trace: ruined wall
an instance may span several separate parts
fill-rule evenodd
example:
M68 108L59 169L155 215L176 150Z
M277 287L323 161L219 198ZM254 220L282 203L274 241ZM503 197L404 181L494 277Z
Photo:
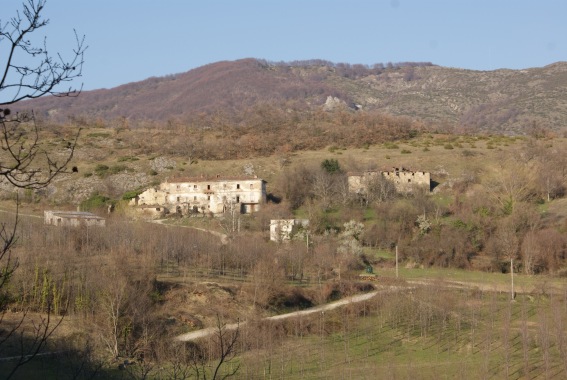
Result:
M430 189L431 181L429 172L419 171L413 171L403 168L395 168L390 171L369 171L361 173L349 173L348 180L349 192L359 194L363 194L366 190L366 183L373 177L379 175L393 183L398 192L411 192L416 186Z
M309 225L309 220L305 219L279 219L275 220L270 220L270 240L279 242L284 241L290 240L301 228L306 229Z
M391 181L395 184L397 191L404 192L411 191L412 187L419 186L430 188L430 173L421 171L413 171L402 168L400 169L395 168L391 171L383 171L382 173L383 177Z

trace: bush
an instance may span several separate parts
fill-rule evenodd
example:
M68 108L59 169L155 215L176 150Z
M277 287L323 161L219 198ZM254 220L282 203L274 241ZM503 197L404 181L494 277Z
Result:
M102 177L106 175L109 168L107 165L102 164L98 164L95 168L94 171L97 176Z
M122 200L126 200L128 201L138 196L142 191L140 190L131 190L133 191L128 191L123 194L122 199Z
M86 200L82 202L81 202L80 206L81 210L88 211L99 209L106 207L107 202L111 199L107 197L96 193Z
M331 174L335 173L339 173L341 170L340 166L337 160L335 159L325 159L321 164L322 169Z
M109 173L112 174L117 174L121 172L128 171L130 168L125 165L115 165L109 168Z

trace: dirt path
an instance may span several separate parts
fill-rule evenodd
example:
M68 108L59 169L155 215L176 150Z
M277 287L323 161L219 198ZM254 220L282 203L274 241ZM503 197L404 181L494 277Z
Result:
M29 217L41 219L43 218L43 216L31 214L26 214L19 212L15 213L17 212L13 210L10 210L0 209L0 213L4 213L16 215L17 213L18 217Z
M220 238L222 244L228 244L228 236L225 234L215 231L197 227L191 226L178 225L174 225L164 224L165 219L159 219L155 220L148 220L149 223L153 223L162 225L168 227L173 227L188 228L204 232L209 233Z
M406 287L390 287L390 288L353 296L344 299L308 309L264 318L265 321L273 321L299 317L316 313L323 313L326 311L335 309L349 304L361 302L368 300L380 293L387 293L399 291L403 289L411 289ZM219 330L215 327L214 327L204 329L180 335L174 339L178 341L191 341L209 336L214 334ZM235 330L240 327L244 326L246 321L238 323L228 324L223 327L227 330Z

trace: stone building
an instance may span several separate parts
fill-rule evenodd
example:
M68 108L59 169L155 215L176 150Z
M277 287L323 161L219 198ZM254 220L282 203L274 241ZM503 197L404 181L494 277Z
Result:
M309 220L305 219L279 219L275 220L270 220L270 240L279 242L284 241L291 240L293 236L301 230L307 229L309 225Z
M259 210L262 204L266 202L266 182L256 177L217 177L181 178L162 183L157 187L148 189L130 201L130 205L137 206L147 209L154 208L164 212L175 213L183 215L202 213L220 213L227 212L251 213Z
M49 225L73 227L88 226L105 227L105 219L89 212L71 211L46 211L44 213L44 224Z
M394 168L391 170L373 171L369 171L357 173L348 173L348 180L349 192L360 194L364 193L366 184L371 179L375 176L380 175L384 178L392 182L398 192L407 193L413 191L417 186L429 190L431 185L430 173L423 171L413 171L402 167L400 168Z

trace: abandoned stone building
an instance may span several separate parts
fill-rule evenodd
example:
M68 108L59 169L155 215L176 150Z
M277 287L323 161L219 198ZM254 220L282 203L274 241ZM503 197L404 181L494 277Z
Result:
M278 242L287 241L291 240L295 235L301 231L307 230L309 226L309 219L274 219L270 221L270 240Z
M266 202L266 182L256 177L216 177L185 178L172 180L162 183L157 187L148 189L130 201L130 205L135 206L147 212L151 209L153 214L176 213L182 215L186 215L202 213L219 213L228 212L251 213L259 210L262 204Z
M348 173L348 182L349 192L360 194L364 193L366 185L374 176L380 175L385 179L390 181L394 184L396 191L406 193L413 191L417 186L429 190L431 185L430 173L423 171L413 171L403 167L399 168L393 168L392 170L372 171L368 171L356 173Z
M89 212L71 211L46 211L44 213L44 224L67 227L76 227L85 226L89 227L93 226L100 227L105 227L106 220L103 218Z

